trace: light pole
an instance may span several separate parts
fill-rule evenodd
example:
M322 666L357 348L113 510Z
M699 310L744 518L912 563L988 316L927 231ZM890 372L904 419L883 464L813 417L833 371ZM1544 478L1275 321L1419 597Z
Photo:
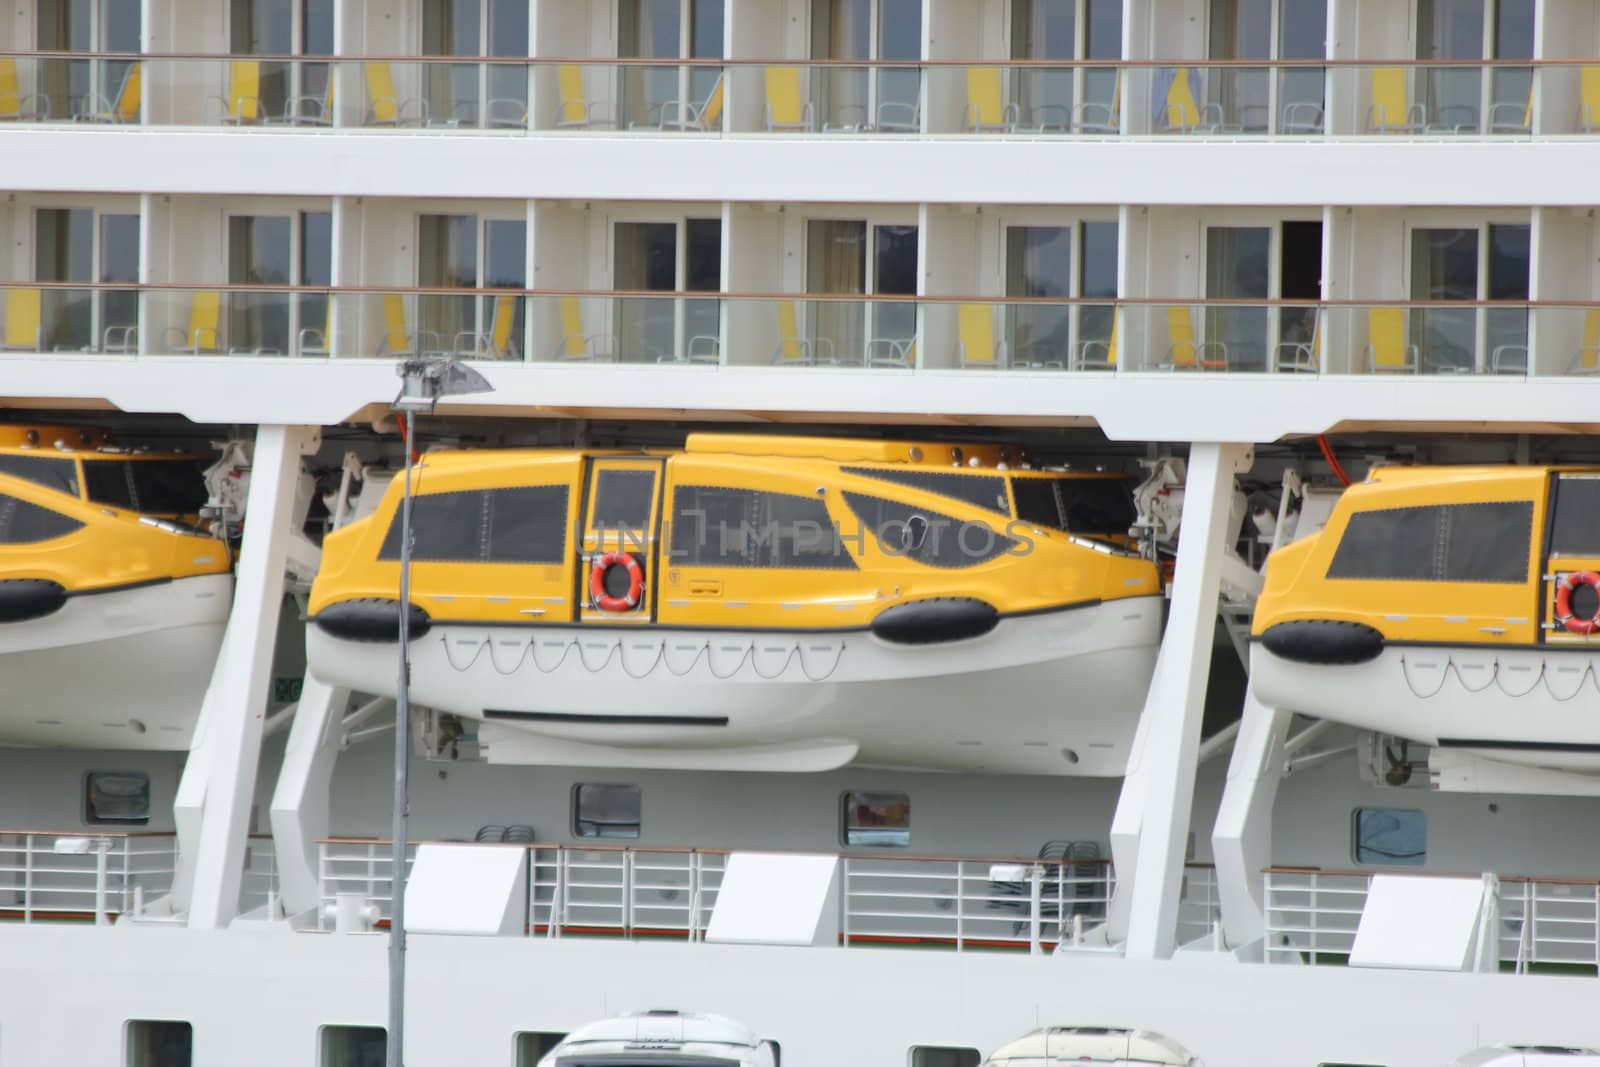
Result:
M408 835L409 708L409 647L413 441L417 414L432 413L440 397L493 391L491 385L476 371L449 356L432 356L405 360L396 367L403 383L392 409L401 414L404 454L404 488L401 509L401 537L398 622L399 668L396 701L389 950L389 1003L386 1054L387 1067L403 1067L405 968L404 892Z

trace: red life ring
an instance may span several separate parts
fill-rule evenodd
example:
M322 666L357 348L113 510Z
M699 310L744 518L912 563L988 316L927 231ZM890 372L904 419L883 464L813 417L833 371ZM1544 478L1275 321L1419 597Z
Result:
M1573 592L1580 586L1586 586L1600 593L1600 574L1590 571L1567 573L1557 582L1555 604L1557 620L1570 633L1587 635L1600 630L1600 607L1592 617L1577 617L1572 613L1571 599Z
M590 571L589 583L592 600L602 610L613 612L630 611L640 604L643 584L643 570L639 562L631 553L611 551L595 558ZM629 578L629 585L626 595L621 597L613 596L606 593L605 577L611 567L620 565L626 568Z

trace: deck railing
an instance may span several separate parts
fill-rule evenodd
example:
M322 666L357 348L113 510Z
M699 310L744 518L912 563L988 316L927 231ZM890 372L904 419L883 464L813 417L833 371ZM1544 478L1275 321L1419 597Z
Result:
M1534 969L1574 970L1600 974L1600 881L1504 876L1498 879L1499 897L1497 955L1502 967L1521 973ZM1343 963L1352 949L1374 872L1278 867L1264 871L1266 911L1266 962Z
M405 288L18 282L0 280L0 336L30 340L4 349L7 354L324 359L399 358L419 354L552 366L614 365L707 373L737 368L906 373L1161 374L1493 378L1600 376L1600 302L1509 300L1308 301L954 296Z
M377 55L359 57L175 53L0 51L0 65L15 71L18 103L3 118L23 122L270 129L595 134L754 135L832 137L956 135L1040 138L1150 136L1229 138L1282 137L1528 138L1540 134L1591 135L1600 129L1600 106L1587 75L1597 60L1214 59L948 60L547 58Z

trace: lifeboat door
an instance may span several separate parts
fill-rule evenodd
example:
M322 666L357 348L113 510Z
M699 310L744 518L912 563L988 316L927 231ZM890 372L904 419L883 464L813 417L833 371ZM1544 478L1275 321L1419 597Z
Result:
M651 623L655 616L655 595L664 459L643 457L609 458L590 459L585 486L583 524L580 538L577 601L581 606L580 620L585 623ZM593 593L592 573L608 553L626 553L641 572L636 604L630 607L601 607ZM626 598L630 591L632 566L617 564L603 569L600 583L608 596Z
M1541 596L1541 630L1546 644L1600 644L1600 628L1588 636L1559 621L1558 592L1563 582L1570 585L1567 608L1575 620L1595 618L1600 612L1600 590L1568 577L1600 573L1600 472L1575 472L1554 474L1550 482L1549 519L1546 525Z

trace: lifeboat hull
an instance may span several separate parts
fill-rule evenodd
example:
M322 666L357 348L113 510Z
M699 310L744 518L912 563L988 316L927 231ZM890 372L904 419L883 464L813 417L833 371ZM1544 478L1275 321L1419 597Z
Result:
M151 750L187 750L198 713L217 658L230 607L232 575L210 574L86 594L68 595L56 610L28 620L0 624L0 745Z
M482 721L490 761L701 768L822 770L849 761L913 768L1101 776L1122 775L1155 660L1161 629L1161 598L1141 597L1000 618L983 633L935 643L904 643L867 629L843 631L714 631L616 626L497 627L438 623L411 643L411 699L418 704ZM324 681L375 694L393 695L396 673L396 645L335 636L315 625L307 628L309 669Z
M1461 749L1506 762L1569 770L1600 772L1600 649L1500 649L1482 646L1386 646L1373 657L1358 663L1311 663L1284 658L1258 642L1251 647L1251 681L1256 696L1265 704L1437 746Z

